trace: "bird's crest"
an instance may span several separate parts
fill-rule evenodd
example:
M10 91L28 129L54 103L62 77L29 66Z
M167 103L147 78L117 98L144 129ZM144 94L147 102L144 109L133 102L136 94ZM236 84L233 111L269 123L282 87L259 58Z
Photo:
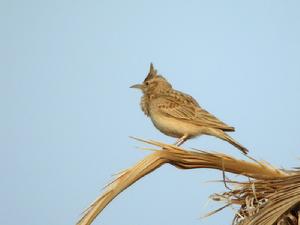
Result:
M152 79L157 76L157 71L154 67L152 62L150 65L150 69L148 74L144 81L144 82L149 80Z

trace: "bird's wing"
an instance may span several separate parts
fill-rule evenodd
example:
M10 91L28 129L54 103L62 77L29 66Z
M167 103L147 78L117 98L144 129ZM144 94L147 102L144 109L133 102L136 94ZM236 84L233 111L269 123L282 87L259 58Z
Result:
M220 129L226 131L234 131L234 128L229 126L221 121L217 118L199 106L196 100L191 97L191 96L180 93L182 96L166 95L161 96L156 99L156 104L159 111L167 116L179 119L184 120L191 123L196 125L208 127Z

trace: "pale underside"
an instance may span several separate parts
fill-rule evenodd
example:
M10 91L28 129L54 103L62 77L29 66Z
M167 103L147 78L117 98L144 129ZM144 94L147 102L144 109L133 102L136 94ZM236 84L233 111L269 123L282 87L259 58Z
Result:
M227 125L205 110L200 107L196 101L190 96L175 90L171 90L166 93L154 96L144 96L142 100L141 105L143 110L151 119L156 128L166 135L179 138L185 135L190 138L203 134L211 134L213 130L234 131L234 128Z

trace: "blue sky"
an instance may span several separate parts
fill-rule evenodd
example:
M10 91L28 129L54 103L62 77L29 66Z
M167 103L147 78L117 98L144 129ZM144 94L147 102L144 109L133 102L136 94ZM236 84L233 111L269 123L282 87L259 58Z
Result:
M173 143L174 139L159 133L139 109L140 93L128 87L142 81L148 70L150 62L178 89L194 96L202 107L237 129L232 136L250 150L251 157L265 160L279 167L299 166L300 80L300 18L298 1L109 1L80 1L76 0L48 1L5 1L0 2L1 31L0 53L1 65L0 69L1 117L0 135L1 213L0 224L12 225L25 224L35 225L46 224L66 225L75 223L83 210L101 193L101 188L112 179L111 175L132 165L149 153L135 148L146 146L129 138L133 136ZM181 171L166 164L124 192L109 205L93 224L135 225L172 224L206 225L229 224L233 217L233 210L228 209L207 219L199 219L202 215L222 205L207 200L210 194L224 191L222 184L206 182L222 178L220 171L204 170ZM230 145L212 137L200 137L183 144L187 148L209 149L240 157L240 152Z

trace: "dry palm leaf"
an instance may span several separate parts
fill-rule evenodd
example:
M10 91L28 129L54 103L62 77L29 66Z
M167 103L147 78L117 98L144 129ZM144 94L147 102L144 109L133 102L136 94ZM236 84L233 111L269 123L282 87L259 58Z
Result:
M203 151L188 151L173 145L169 145L154 141L147 141L136 139L161 148L161 150L156 150L132 167L124 171L117 176L115 180L106 187L103 193L84 213L84 214L77 224L80 225L89 225L104 208L119 194L128 187L144 176L166 163L171 164L181 169L210 168L224 171L245 176L254 179L254 181L243 183L238 183L240 188L220 195L215 195L215 200L219 200L226 199L227 203L240 205L240 210L234 221L235 224L251 225L256 224L270 225L281 219L280 217L299 202L300 187L300 178L296 179L294 173L284 171L276 168L265 162L259 162L255 160L248 161L237 159L227 155L219 153L211 153Z
M250 182L241 184L240 189L222 194L221 196L233 203L241 205L239 213L240 217L236 216L233 224L246 225L255 225L257 224L262 225L285 224L293 224L298 225L298 218L300 199L300 174L295 173L288 176L271 180L259 180L255 181L251 184ZM250 188L254 185L255 187L255 192Z

